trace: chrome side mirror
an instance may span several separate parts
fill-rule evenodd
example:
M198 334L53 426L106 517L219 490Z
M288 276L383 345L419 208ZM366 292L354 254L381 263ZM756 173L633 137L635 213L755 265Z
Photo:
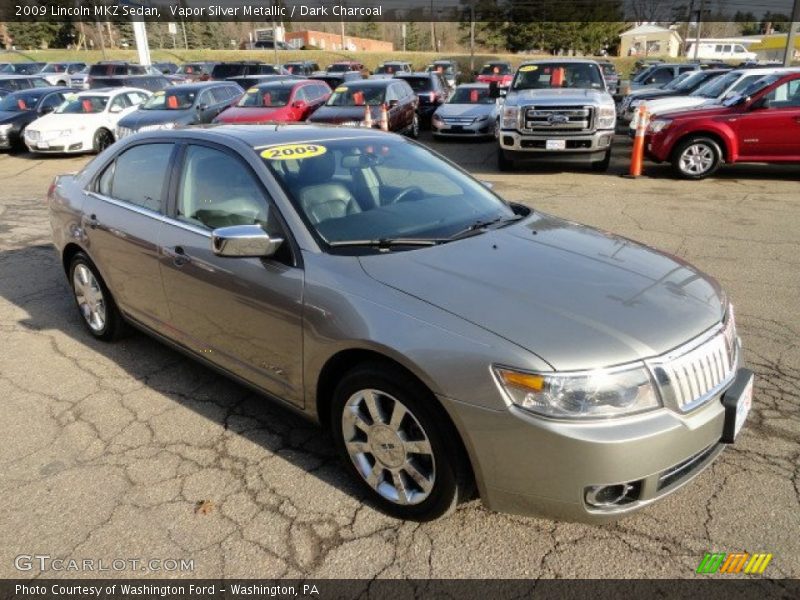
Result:
M213 229L211 236L211 244L213 252L218 256L231 257L269 257L274 255L283 242L283 238L272 238L260 225L240 225Z

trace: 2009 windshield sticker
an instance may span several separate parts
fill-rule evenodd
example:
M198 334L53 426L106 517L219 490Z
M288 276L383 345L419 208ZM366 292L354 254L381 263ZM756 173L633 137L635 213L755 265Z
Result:
M165 92L163 90L155 91L153 95L159 97L157 96L161 96L165 95Z
M537 70L539 68L535 65L524 65L519 68L520 73L521 72L528 72Z
M346 92L348 88L345 86L340 86L335 89L334 92L338 93L342 93Z
M263 150L260 154L261 157L270 160L293 160L309 158L319 156L327 152L327 147L317 144L289 144L270 147Z
M258 92L258 88L256 87L252 87L247 90L247 93L256 93Z

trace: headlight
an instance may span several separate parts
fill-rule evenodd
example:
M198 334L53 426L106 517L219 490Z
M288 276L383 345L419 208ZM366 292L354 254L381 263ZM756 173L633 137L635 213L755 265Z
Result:
M502 112L501 128L506 129L516 129L518 125L519 107L515 106L504 106Z
M489 119L489 115L483 115L474 119L475 122L481 122L485 121Z
M436 122L441 123L443 122L441 117L436 113L432 116L432 121Z
M495 367L494 372L501 387L516 406L543 416L559 418L607 418L633 414L659 407L661 403L648 370L643 364L631 367L567 373L552 373L536 374Z
M6 134L13 128L13 124L4 124L0 125L0 134Z
M658 133L669 126L673 122L668 119L655 119L650 122L648 126L648 133Z
M614 128L616 119L616 111L614 106L601 106L598 111L598 119L597 124L598 128L606 129L610 129Z

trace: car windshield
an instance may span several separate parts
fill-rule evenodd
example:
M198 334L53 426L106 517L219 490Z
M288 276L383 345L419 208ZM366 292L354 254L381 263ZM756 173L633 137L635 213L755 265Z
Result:
M477 223L498 222L516 218L511 208L481 184L422 146L387 137L364 137L263 147L256 149L309 225L326 243L341 246L372 241L397 242L410 239L419 242L444 241L469 229ZM362 181L373 181L376 185L364 186Z
M450 104L495 104L495 99L491 97L488 88L468 87L458 87L448 102Z
M272 86L254 87L247 90L236 106L243 107L277 107L286 106L289 100L291 93L291 87Z
M689 95L707 98L716 98L720 96L741 77L741 73L732 72L716 78L704 84Z
M68 65L57 63L48 63L42 68L41 73L62 73L66 71Z
M191 75L201 73L204 71L202 65L194 64L185 64L178 68L177 73L182 74Z
M395 64L387 64L385 65L381 65L375 69L375 74L393 74L402 71L401 67Z
M641 83L647 78L651 71L655 69L657 65L648 65L634 77L632 81L635 83Z
M373 106L379 105L384 102L385 92L385 87L356 85L348 85L335 88L325 105L330 106L364 106L365 104Z
M39 101L45 92L41 89L36 91L19 92L8 96L0 103L0 112L21 112L34 110Z
M430 72L434 72L446 74L450 75L454 73L453 65L447 65L435 64L430 66L427 70Z
M327 70L330 72L345 72L350 70L350 65L348 64L338 63L340 64L334 64L329 66Z
M614 65L609 63L605 63L601 65L604 75L617 75L617 72Z
M139 107L143 110L186 110L193 106L196 96L196 91L177 91L172 90L168 91L157 91L143 104Z
M524 65L520 67L512 84L512 90L555 88L604 89L604 81L598 65L591 63L573 63L556 62L531 65Z
M433 90L433 84L431 78L426 76L427 77L402 77L402 80L408 83L411 88L416 92L427 92Z
M68 97L54 112L61 114L78 114L82 113L86 114L103 112L110 99L106 96L93 96L86 95L82 96L76 96Z
M20 74L33 74L37 73L41 70L42 66L41 64L33 63L17 63L15 71Z
M688 79L691 73L692 72L686 72L679 75L664 85L663 84L662 89L669 90L676 90L680 88L678 86Z
M730 94L726 96L722 103L726 107L732 106L742 102L749 97L758 94L759 92L773 84L781 78L781 75L775 74L756 79L750 78L738 85L734 87Z
M479 74L482 75L507 75L511 73L510 65L504 64L499 64L491 63L483 66Z
M714 78L718 75L715 73L708 73L701 71L692 71L694 72L684 73L669 84L671 89L678 91L682 91L691 90L703 82Z

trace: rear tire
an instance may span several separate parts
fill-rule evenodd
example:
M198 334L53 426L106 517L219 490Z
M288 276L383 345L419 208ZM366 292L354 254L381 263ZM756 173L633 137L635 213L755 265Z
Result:
M421 521L433 520L453 511L459 502L469 497L472 488L468 465L458 444L456 434L431 392L420 383L395 365L373 361L359 366L346 373L336 388L331 407L331 427L336 446L347 470L355 478L374 504L383 511L399 519Z
M691 136L679 143L673 152L671 160L673 171L678 177L693 180L699 180L711 175L718 169L722 162L722 150L716 141L708 137L702 136Z
M418 114L417 116L416 111L413 117L412 122L408 132L408 136L412 139L418 139L420 130L420 124Z
M96 268L87 255L79 251L71 260L69 270L69 281L77 307L83 319L84 324L91 335L99 340L108 341L113 341L120 338L128 332L128 328L122 317L110 292Z
M112 133L108 130L104 128L100 128L95 134L93 140L93 149L94 153L98 154L114 143L114 138Z
M514 160L507 157L504 150L498 146L497 151L497 166L500 171L505 172L509 172L514 170L515 165Z

